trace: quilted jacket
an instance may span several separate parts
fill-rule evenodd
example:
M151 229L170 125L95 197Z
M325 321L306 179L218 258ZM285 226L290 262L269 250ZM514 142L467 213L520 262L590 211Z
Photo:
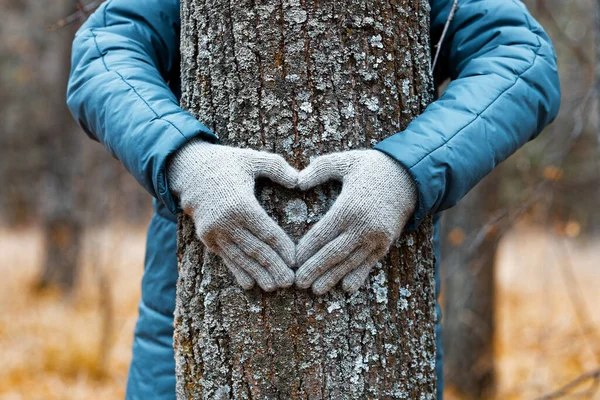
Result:
M127 399L175 399L175 381L172 343L175 284L177 279L175 214L179 211L177 203L170 192L166 172L166 162L169 156L194 137L217 142L213 132L179 106L180 85L179 72L179 35L180 21L178 0L107 0L78 31L73 42L71 74L68 85L67 102L71 112L87 134L104 145L154 198L155 213L149 227L141 299L133 346L133 356L127 386ZM427 214L437 214L454 205L481 179L522 145L536 136L558 114L560 91L555 55L550 39L519 0L459 0L459 7L444 38L440 59L440 77L452 79L445 92L405 129L376 144L375 148L388 154L407 168L418 186L418 206L407 229L415 229ZM431 0L431 42L437 44L451 8L453 0ZM442 397L441 349L438 345L438 398ZM436 241L439 230L436 223Z

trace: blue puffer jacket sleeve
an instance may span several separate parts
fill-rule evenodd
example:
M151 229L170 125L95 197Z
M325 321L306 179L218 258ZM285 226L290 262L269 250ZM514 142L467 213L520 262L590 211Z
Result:
M396 159L407 168L417 184L419 193L417 210L406 229L415 229L427 214L439 212L456 204L469 190L498 164L539 133L557 114L560 101L560 90L555 55L550 39L521 2L514 0L459 0L459 6L442 45L442 63L448 66L451 82L442 96L434 102L404 130L378 143L375 147ZM432 42L439 38L451 8L453 0L431 0Z
M108 0L94 13L78 31L73 42L71 75L68 84L67 103L72 113L86 132L93 138L101 142L151 194L161 200L171 212L177 212L177 206L169 191L165 171L167 158L189 140L199 134L206 140L216 141L215 135L191 115L180 108L177 98L169 88L167 80L179 78L179 32L180 22L179 0Z

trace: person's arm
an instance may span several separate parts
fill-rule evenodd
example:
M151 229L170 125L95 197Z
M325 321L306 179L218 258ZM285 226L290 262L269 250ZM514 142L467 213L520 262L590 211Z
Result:
M180 14L178 0L107 0L77 32L73 45L72 68L68 86L67 102L71 111L87 134L102 143L151 194L159 199L175 214L180 207L172 195L178 196L185 211L193 217L197 234L208 248L221 256L241 287L248 289L255 284L268 291L293 285L294 274L290 267L294 264L295 244L267 214L254 196L254 179L265 176L290 189L296 185L297 172L279 156L247 149L240 149L214 144L217 138L210 130L181 108L166 82L171 78L178 79Z
M167 158L191 139L198 136L207 141L216 141L216 136L190 114L182 109L167 83L171 76L177 76L179 69L179 34L180 20L179 1L175 0L108 0L98 8L78 31L73 42L72 63L67 95L67 103L76 120L91 137L101 142L126 168L148 192L162 201L174 214L178 207L169 189L166 174Z
M427 214L439 212L454 205L498 164L539 133L557 114L560 102L560 90L554 50L550 40L542 28L532 17L521 2L516 0L459 0L457 10L442 44L441 62L448 67L451 81L443 95L433 103L404 130L378 143L375 147L397 160L406 168L416 183L418 191L417 209L406 227L414 230ZM431 0L432 44L438 41L452 5L453 0Z
M344 291L355 292L364 283L373 267L406 227L416 229L425 216L451 207L499 163L540 132L555 116L559 108L560 92L554 51L548 37L519 1L513 0L458 0L459 6L442 45L441 63L447 67L452 81L442 96L434 102L404 130L380 142L371 150L342 152L318 157L298 175L299 188L308 188L330 179L338 179L343 182L342 191L329 211L298 243L296 283L301 288L311 287L316 294L325 293L341 280ZM432 0L432 44L438 41L454 0Z

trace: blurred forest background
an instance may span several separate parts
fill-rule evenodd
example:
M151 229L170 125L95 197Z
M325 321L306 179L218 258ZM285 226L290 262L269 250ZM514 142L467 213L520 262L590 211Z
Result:
M53 0L0 0L0 303L0 400L27 399L123 399L143 266L145 231L151 212L151 198L99 144L89 140L72 119L65 105L65 90L69 67L70 47L74 31L100 1ZM448 399L600 399L600 201L600 136L598 90L600 71L600 0L526 0L525 4L551 35L558 54L563 94L561 111L556 121L537 138L500 166L443 218L442 262L446 391Z

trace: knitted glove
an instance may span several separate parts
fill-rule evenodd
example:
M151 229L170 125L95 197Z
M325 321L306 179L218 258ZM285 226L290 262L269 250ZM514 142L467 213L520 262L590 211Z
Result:
M343 289L351 293L357 291L364 283L375 264L383 257L400 234L415 208L417 195L416 187L408 172L401 164L378 150L355 150L321 156L313 160L308 167L299 173L298 186L303 191L332 179L343 181L342 190L332 207L298 243L296 253L296 263L300 266L296 273L296 285L301 288L307 288L311 286L315 294L324 294L341 280Z
M263 290L268 291L291 286L294 279L295 243L268 215L256 199L254 191L256 178L265 177L287 188L295 188L298 172L279 155L247 149L218 145L198 140L194 140L182 147L173 157L168 166L169 183L172 190L180 199L183 211L193 217L197 235L210 250L220 255L240 286L245 289L251 289L256 281Z

